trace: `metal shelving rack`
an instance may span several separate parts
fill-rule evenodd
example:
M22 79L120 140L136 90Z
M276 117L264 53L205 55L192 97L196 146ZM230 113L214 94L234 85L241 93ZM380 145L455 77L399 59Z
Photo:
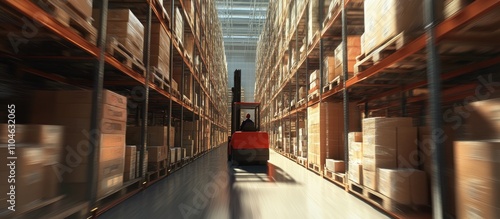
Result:
M496 40L499 30L498 19L491 15L500 10L500 0L475 0L455 14L443 20L436 20L433 14L425 13L427 27L424 33L414 36L402 46L363 68L352 77L348 78L346 64L343 70L344 80L330 89L322 89L326 84L321 81L319 98L309 100L303 105L298 105L286 113L276 113L276 100L282 99L287 91L297 91L300 85L290 79L305 77L307 90L309 90L309 69L321 69L324 56L332 53L334 49L350 35L361 35L364 31L364 23L363 0L341 0L336 8L322 17L324 2L333 2L329 0L320 1L319 11L320 17L320 32L311 39L306 39L307 44L305 57L301 57L296 66L288 66L289 73L279 68L290 57L292 46L296 51L301 45L297 39L298 34L307 30L308 22L304 25L300 25L306 17L308 1L288 0L270 4L267 20L258 47L256 101L265 103L262 109L265 129L273 134L283 122L305 111L309 106L325 101L343 102L346 110L346 103L355 101L366 117L379 116L408 116L419 118L426 113L425 108L431 108L431 125L432 129L439 130L443 124L441 111L445 108L474 94L480 83L477 78L489 70L498 70L500 49ZM443 189L445 185L442 179L444 154L441 144L433 144L432 149L432 159L436 164L431 178L432 185L433 213L435 218L445 218L447 206L453 204L447 202ZM286 17L290 18L292 4L296 10L298 4L306 5L302 10L296 12L299 16L297 24L286 26ZM431 7L433 1L425 1L426 11L437 10ZM347 63L347 46L343 46L343 63ZM415 95L416 91L423 89L430 95ZM452 51L455 46L468 52L468 54ZM348 116L344 116L346 131L349 123ZM288 157L293 157L277 148L276 151ZM285 31L293 32L292 36L283 37ZM491 34L484 33L485 26L490 28ZM396 217L405 217L392 212L388 212ZM346 132L345 153L348 151ZM305 75L301 74L301 69L305 69ZM279 80L280 76L285 76L285 80ZM344 115L350 114L344 110Z
M133 1L111 0L93 0L93 8L101 8L101 17L107 17L107 8L128 8L137 16L145 28L144 59L144 72L130 68L106 52L106 22L97 25L97 45L93 44L71 28L63 24L32 1L24 0L7 0L0 3L0 9L5 15L0 18L1 23L6 25L1 36L7 40L11 33L22 35L28 40L13 45L20 50L12 52L7 45L1 45L0 55L3 61L17 72L27 73L28 76L17 73L19 80L27 80L44 81L34 88L84 88L93 90L92 119L92 128L99 129L98 115L103 88L108 89L128 97L129 101L129 108L137 112L135 124L142 127L141 139L142 145L140 163L144 160L147 138L147 128L149 123L157 123L153 115L161 115L168 125L173 125L174 121L179 120L182 128L183 121L198 121L198 148L195 147L196 159L226 140L228 123L227 106L227 72L222 42L222 35L214 2L206 0L166 0L162 3L157 0L139 0ZM183 100L185 81L177 81L180 85L180 96L176 95L171 86L166 88L154 83L150 61L151 24L160 23L170 39L170 78L173 78L173 69L181 66L184 77L192 78L191 91L193 95L192 102ZM106 210L164 177L169 173L149 182L140 167L140 178L126 184L118 191L125 194L96 199L96 184L89 183L90 192L87 199L63 209L52 207L31 212L32 216L43 216L49 209L51 217L62 215L97 216ZM194 35L194 54L199 55L200 60L197 66L184 55L184 47L177 42L173 31L175 18L175 7L179 7L185 24L184 32ZM32 55L30 49L35 49L44 43L56 46L48 50L38 51ZM96 165L90 165L89 178L92 183L97 178ZM89 156L95 161L100 160L97 149ZM34 34L24 32L27 28L33 28ZM94 146L99 148L99 141L95 139ZM199 95L195 103L194 94ZM181 144L184 136L181 130ZM195 10L191 15L187 10ZM74 67L74 71L66 71Z

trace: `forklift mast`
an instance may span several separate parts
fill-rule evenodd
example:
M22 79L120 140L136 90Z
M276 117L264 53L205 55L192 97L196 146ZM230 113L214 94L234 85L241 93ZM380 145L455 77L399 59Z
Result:
M232 92L231 113L231 136L237 130L240 123L240 118L241 110L239 107L235 110L235 102L241 102L241 69L236 69L234 72L234 87L232 88Z

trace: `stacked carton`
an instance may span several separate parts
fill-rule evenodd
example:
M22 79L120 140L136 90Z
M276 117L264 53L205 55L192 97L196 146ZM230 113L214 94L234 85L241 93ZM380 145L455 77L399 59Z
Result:
M325 164L326 169L333 172L344 173L345 171L345 165L344 161L340 160L328 159L326 159Z
M157 67L167 80L170 80L170 39L165 29L158 23L153 23L151 27L151 47L150 45L151 53L151 65Z
M92 141L95 136L100 136L99 149L100 158L97 164L98 177L97 196L102 197L108 194L121 186L123 182L124 163L125 151L125 141L127 110L126 111L127 101L126 97L117 94L108 90L103 90L102 103L99 121L101 121L101 130L90 130L92 102L92 91L81 90L83 91L42 91L36 92L33 107L41 109L40 113L34 114L33 120L41 123L50 124L50 123L65 126L64 145L67 145L68 150L64 150L63 157L72 156L78 156L80 163L65 159L62 165L70 166L73 171L67 171L61 174L64 182L68 184L67 188L80 188L80 189L70 189L66 192L73 193L77 197L83 197L86 190L82 189L89 181L87 175L88 171L94 171L88 169L89 158L87 153L82 152L83 148L92 147Z
M309 81L310 84L309 89L310 92L313 92L319 89L320 85L319 72L317 69L310 74Z
M498 194L500 190L500 173L499 175L500 162L497 161L500 154L500 140L484 140L482 141L455 141L456 182L457 208L457 218L469 218L473 215L477 218L500 218L500 202Z
M174 127L162 126L147 126L147 142L148 158L149 162L160 162L167 159L168 147L173 147L174 143L175 133ZM127 145L142 145L141 140L141 133L142 127L129 127L127 130ZM167 138L170 137L170 140Z
M417 132L416 128L412 127L412 118L388 118L377 117L373 118L363 119L363 184L369 188L378 191L378 175L377 170L380 168L394 169L395 168L412 168L418 164L411 162L411 158L410 155L417 151L416 141L417 137Z
M353 75L354 71L354 66L356 62L356 57L360 55L361 53L361 37L359 36L348 36L347 39L347 59L348 74L350 78ZM333 74L329 74L329 81L333 80L334 79L338 76L343 76L343 43L341 43L335 50L335 67L334 72Z
M362 136L362 132L350 132L348 136L349 154L348 152L349 158L349 164L348 162L349 170L349 180L361 185L363 177L362 176L362 165L363 151Z
M488 100L474 102L468 105L464 112L471 113L465 122L466 138L470 141L456 141L454 145L455 156L456 190L456 200L457 218L469 218L473 216L477 218L500 218L500 200L498 195L500 190L500 163L498 159L500 156L500 122L498 122L500 117L500 99L492 99Z
M403 1L397 0L386 0L382 1L376 0L364 0L364 18L365 24L364 41L362 42L365 54L369 54L376 48L377 48L390 39L404 31L407 34L411 34L416 32L423 31L424 23L423 7L424 1L418 0L407 0ZM442 11L442 1L434 1L437 7L436 11Z
M307 94L306 89L304 86L302 86L299 88L299 92L298 92L299 94L298 99L299 97L299 101L305 98L306 98Z
M307 135L304 128L299 128L299 139L298 152L298 156L305 157L307 157Z
M380 193L401 204L410 205L428 205L429 201L428 190L429 192L428 185L426 174L424 171L413 169L379 169L378 173L379 175L379 189Z
M110 41L115 40L124 46L133 56L137 58L141 61L143 60L144 36L144 26L132 12L128 9L109 9L107 16L107 39ZM95 20L95 25L99 24L100 16L100 9L93 9L93 17Z
M59 195L60 181L56 167L60 164L62 151L63 127L51 125L26 125L16 124L14 129L7 124L0 124L0 155L5 160L5 164L0 167L0 174L6 178L0 182L0 189L8 194L10 186L14 184L13 178L7 178L13 173L11 169L15 168L15 184L16 188L15 195L15 204L20 207L15 210L20 210L30 204L40 199L49 199L54 198ZM10 195L3 195L0 206L7 208L8 200ZM16 161L7 157L17 157ZM10 162L15 162L15 165L11 165ZM15 153L11 154L9 148ZM9 130L15 130L14 134ZM15 140L14 145L11 139ZM9 138L10 134L14 138Z
M322 75L323 77L323 81L327 84L332 81L335 77L335 57L333 56L326 56L323 61L323 71Z
M312 42L314 35L319 29L320 27L319 16L318 11L319 13L319 1L309 1L309 11L308 16L309 14L308 23L308 37L309 41L308 43Z
M341 103L322 102L308 108L308 140L307 144L308 162L323 167L326 159L344 160L344 135L343 104ZM349 104L350 120L349 129L355 131L360 129L359 121L360 117L359 112L355 104Z
M176 7L175 11L175 15L174 32L176 37L180 44L183 44L184 42L184 24L183 17L178 7Z
M135 179L136 173L137 159L136 161L137 155L136 150L136 146L134 145L132 146L128 145L126 146L125 155L125 160L124 175L123 177L125 182L130 180Z

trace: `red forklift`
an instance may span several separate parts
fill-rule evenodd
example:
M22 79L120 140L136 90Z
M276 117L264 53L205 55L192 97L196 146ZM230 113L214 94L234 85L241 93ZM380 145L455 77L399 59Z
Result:
M228 161L239 164L255 163L266 164L269 159L269 138L268 133L260 130L260 103L252 102L241 102L241 70L237 69L234 73L234 86L232 89L232 93L233 97L231 106L232 110L231 119L231 136L228 137ZM249 124L241 125L241 111L243 110L254 115L254 122Z

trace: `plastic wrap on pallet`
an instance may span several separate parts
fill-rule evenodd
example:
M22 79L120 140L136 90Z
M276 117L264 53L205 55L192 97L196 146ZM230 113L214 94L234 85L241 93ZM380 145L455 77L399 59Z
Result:
M153 23L151 29L151 44L150 48L151 52L151 65L156 66L167 80L170 80L170 39L165 29L158 23Z
M364 50L366 55L388 40L404 31L406 34L414 33L419 31L423 31L424 26L423 1L419 0L407 0L403 1L397 0L386 0L382 1L376 0L365 0L364 4L365 35ZM437 19L440 20L442 16L443 1L434 1L436 5Z
M477 218L498 218L500 215L500 202L498 194L500 190L500 175L498 170L500 166L498 159L500 155L500 142L497 140L482 140L480 141L456 141L454 144L454 151L455 149L454 159L456 167L455 172L455 180L457 200L457 218L469 218L471 215L478 216Z
M180 45L184 43L184 22L183 17L178 7L176 7L175 12L175 22L174 31L175 35L179 41Z
M319 1L309 1L309 11L308 16L309 14L308 23L308 36L309 42L312 42L314 35L319 29L320 28L319 13L318 15L319 9Z
M354 72L354 64L356 63L356 59L361 53L361 37L359 36L348 36L347 41L347 49L348 63L347 61L348 68L348 72L349 76L352 76ZM338 76L344 77L343 76L343 43L341 43L335 50L335 65L333 74L329 74L329 78L328 81L332 81L334 79Z
M107 38L108 42L114 39L124 46L131 54L142 62L143 57L144 37L144 26L137 18L129 9L109 9L108 11ZM94 25L97 26L100 21L100 9L94 9L93 11Z
M378 186L380 193L397 202L398 203L408 205L429 205L428 198L428 184L426 174L424 171L413 169L384 169L382 168L378 170L379 178L378 182Z

